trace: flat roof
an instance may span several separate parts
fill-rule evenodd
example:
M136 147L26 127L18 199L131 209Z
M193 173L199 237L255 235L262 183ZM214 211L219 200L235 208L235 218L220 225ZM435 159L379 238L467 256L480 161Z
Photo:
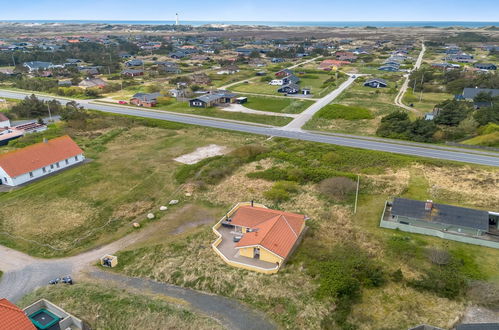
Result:
M429 222L431 222L459 226L486 231L489 229L489 213L486 211L460 207L450 205L433 203L433 208L429 211L425 210L425 203L426 202L402 198L395 198L392 207L391 213L394 215L418 219Z

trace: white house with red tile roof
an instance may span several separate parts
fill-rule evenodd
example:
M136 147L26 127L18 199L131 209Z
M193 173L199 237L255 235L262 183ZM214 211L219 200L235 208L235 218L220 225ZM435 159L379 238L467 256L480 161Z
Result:
M82 149L68 136L64 136L35 144L27 147L2 154L0 154L0 183L10 186L17 186L60 170L84 161L85 159Z

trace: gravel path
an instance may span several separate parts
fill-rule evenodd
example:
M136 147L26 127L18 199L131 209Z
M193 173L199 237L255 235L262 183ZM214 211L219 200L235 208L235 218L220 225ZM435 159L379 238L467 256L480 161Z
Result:
M71 257L55 259L44 259L32 257L23 253L0 245L0 268L4 273L0 281L0 298L6 298L15 303L27 294L40 287L47 285L51 279L68 275L76 276L82 272L88 273L93 278L114 282L125 287L130 287L142 290L149 290L155 293L187 301L193 308L218 320L229 329L253 329L264 330L277 328L267 320L264 315L250 309L237 301L220 296L200 292L176 286L145 279L128 277L123 275L105 272L93 266L103 254L113 254L141 240L157 230L156 226L152 225L133 233L107 245ZM185 230L187 225L178 227L174 232L181 232ZM203 220L190 225L197 225L207 222Z
M100 270L93 270L87 274L93 278L106 281L107 283L112 282L120 286L129 287L143 291L149 291L157 294L184 300L190 304L193 308L218 320L228 329L263 330L277 328L267 320L265 316L261 313L253 311L244 305L235 300L215 295L205 293L181 287L146 279L129 277Z

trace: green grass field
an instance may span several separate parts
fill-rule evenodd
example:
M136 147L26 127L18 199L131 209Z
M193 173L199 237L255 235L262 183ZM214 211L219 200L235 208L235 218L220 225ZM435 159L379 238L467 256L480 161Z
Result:
M331 104L321 109L316 115L319 118L332 120L333 119L356 120L363 119L372 119L373 117L372 113L368 109L360 107L342 105L338 104Z
M356 109L360 108L365 109L370 112L371 116L370 118L364 110L364 118L358 118L354 120L348 120L341 118L325 118L318 112L310 121L306 123L305 128L311 130L317 130L365 135L374 135L379 124L381 117L389 113L400 109L394 103L397 89L401 84L401 80L391 80L385 76L381 76L389 82L388 88L383 88L375 89L364 87L362 79L356 82L347 90L340 95L334 102L334 104L351 107ZM399 78L398 75L395 79Z
M277 126L283 126L290 122L293 118L274 116L262 115L234 112L224 111L215 107L209 108L198 108L190 107L188 102L172 102L171 104L165 105L160 105L154 108L156 109L189 114L194 114L203 116L212 117L235 120L244 121ZM256 105L263 106L262 100L257 100Z
M407 105L413 104L414 108L423 114L423 113L427 112L431 112L437 104L449 99L453 99L453 95L446 93L430 93L424 92L420 101L421 94L417 92L414 95L413 90L409 88L403 98L403 103Z
M72 254L116 239L131 232L131 221L143 222L145 213L155 210L174 197L178 185L173 178L175 170L181 165L172 159L190 152L199 147L213 143L222 144L231 148L259 138L236 134L193 127L185 131L184 126L163 121L144 120L96 114L84 127L77 129L61 126L58 135L70 134L84 150L86 156L94 161L51 176L9 193L0 193L0 203L4 206L0 212L0 243L7 246L38 256L48 257ZM45 134L55 134L52 129L43 133L28 136L33 142L40 141ZM21 144L27 137L15 141ZM51 248L40 244L49 244Z
M243 104L245 107L256 110L275 112L282 113L288 113L293 114L300 113L308 107L314 103L314 101L310 101L290 98L280 98L264 97L252 95L248 95L248 102Z

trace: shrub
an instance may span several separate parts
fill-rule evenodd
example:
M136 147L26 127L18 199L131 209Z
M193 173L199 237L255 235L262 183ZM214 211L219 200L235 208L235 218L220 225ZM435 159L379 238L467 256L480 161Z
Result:
M279 181L274 184L272 188L264 193L264 197L273 201L277 203L289 200L291 198L291 194L299 192L299 187L296 182L288 181Z
M318 185L318 189L321 193L329 198L334 199L343 199L350 194L356 190L356 183L354 180L344 177L336 177L330 178L324 180Z
M409 284L416 289L426 291L432 292L441 297L451 299L455 299L463 295L467 288L467 282L466 278L459 269L458 265L454 262L452 262L444 266L433 266L429 269L426 272L421 279L409 281Z

